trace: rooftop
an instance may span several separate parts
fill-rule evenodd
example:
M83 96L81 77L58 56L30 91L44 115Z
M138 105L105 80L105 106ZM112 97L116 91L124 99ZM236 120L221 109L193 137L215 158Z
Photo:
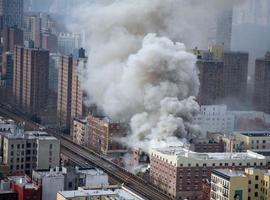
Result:
M269 137L270 135L270 131L246 131L242 132L239 132L240 134L245 136L252 137Z
M143 199L136 196L135 196L128 191L120 187L116 188L110 188L112 189L107 188L95 189L87 190L89 189L84 190L83 188L79 188L78 190L68 191L63 191L57 192L65 198L84 197L104 196L106 196L106 199L117 200L124 200L122 199L129 200L139 200Z
M57 193L61 194L61 195L66 198L83 197L100 196L115 196L118 194L114 191L110 190L75 190L71 191L61 191Z
M76 171L78 173L89 175L105 175L105 173L101 170L92 167L86 168L81 168L77 167L73 168L59 167L55 167L57 168L52 168L49 170L35 170L35 172L42 176L48 176L46 177L52 176L50 177L57 176L63 176L63 174L65 174L69 173L70 169Z
M174 155L178 157L182 157L191 158L199 160L228 160L235 159L233 160L252 159L256 159L254 158L260 159L264 159L264 156L261 155L250 151L238 153L225 152L219 153L200 153L194 152L182 147L166 147L168 148L158 149L153 149L156 151L163 154L168 155Z
M15 124L14 120L10 119L7 119L0 116L0 124L13 124L11 125Z
M245 172L243 171L239 171L228 169L217 169L213 171L213 174L220 175L224 175L231 178L232 177L234 177L245 176Z
M18 132L14 134L9 132L4 133L4 135L6 138L13 139L30 139L47 140L56 140L58 139L50 135L46 132L36 131L27 131L25 132Z
M36 186L25 176L9 176L8 179L18 185L24 186L27 189L35 189L38 187Z

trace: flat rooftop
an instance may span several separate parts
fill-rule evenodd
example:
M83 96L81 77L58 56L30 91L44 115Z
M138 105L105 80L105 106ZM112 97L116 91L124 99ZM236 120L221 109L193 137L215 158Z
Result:
M4 136L10 139L30 139L47 140L58 140L57 138L50 135L46 132L36 131L27 131L25 132L19 132L14 134L9 132L5 133L4 132Z
M244 132L239 132L240 134L248 137L269 137L270 135L270 131L242 131Z
M213 170L212 174L213 172L213 174L223 178L224 179L229 180L234 177L245 177L245 172L243 171L239 171L227 169L215 169L217 170Z
M71 198L88 197L103 196L106 198L104 199L117 200L140 200L143 198L140 198L127 191L124 189L116 188L118 189L98 189L88 190L84 190L81 188L77 189L79 190L67 191L59 191L58 193L63 196L63 197L68 199Z
M73 190L71 191L61 191L57 193L61 194L63 197L68 198L81 197L85 197L102 196L117 196L117 193L115 191L109 190Z
M234 160L253 159L264 159L264 156L250 151L238 153L234 152L233 153L229 152L213 153L202 153L194 152L182 147L166 147L168 148L158 149L152 149L154 150L165 155L174 155L178 157L182 157L191 158L199 160L229 160L234 159Z
M65 174L69 172L69 169L65 167L59 167L58 169L54 168L53 168L49 170L35 170L35 172L42 176L52 176L50 177L57 176L63 176L63 174ZM76 171L78 173L89 175L93 175L91 176L98 175L105 175L107 174L103 171L93 167L83 168L75 168L77 167L70 169Z
M36 189L37 187L24 176L9 176L8 178L9 180L14 182L18 185L19 185L23 186L28 189Z

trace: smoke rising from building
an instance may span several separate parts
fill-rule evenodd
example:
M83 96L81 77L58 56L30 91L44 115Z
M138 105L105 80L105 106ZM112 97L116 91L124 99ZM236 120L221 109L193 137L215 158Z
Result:
M190 47L196 44L204 44L206 30L205 23L208 17L212 17L211 13L212 9L205 11L209 5L220 7L224 6L229 1L224 1L220 3L210 0L206 2L178 0L140 0L136 1L130 0L121 0L119 1L102 1L96 4L84 4L77 9L75 15L85 31L89 54L88 68L84 73L84 88L88 93L92 102L103 108L104 112L114 120L121 120L130 121L131 134L122 141L130 146L139 147L147 151L149 148L180 144L179 138L187 138L188 134L199 134L198 128L192 124L193 115L198 111L199 107L195 100L199 86L198 73L195 64L197 59L187 51L185 45L179 41L185 42Z

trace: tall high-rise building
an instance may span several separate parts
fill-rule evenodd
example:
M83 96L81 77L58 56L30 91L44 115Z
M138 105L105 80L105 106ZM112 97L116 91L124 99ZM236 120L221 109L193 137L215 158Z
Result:
M234 108L234 102L242 102L246 100L247 96L246 94L247 90L248 57L249 58L248 53L240 52L224 51L224 47L216 45L211 47L208 51L202 51L197 49L193 50L193 54L197 55L198 59L197 65L200 72L199 76L200 80L200 89L198 97L199 103L202 105L208 105L220 103L226 103L230 108Z
M211 105L216 104L224 98L224 62L220 60L202 58L203 59L198 59L197 66L200 72L199 74L200 84L201 82L199 91L198 100L201 105Z
M50 92L53 92L51 93L57 94L58 86L58 76L59 64L59 60L61 56L58 54L51 53L50 55L49 68L49 85L48 85Z
M249 54L244 52L238 52L226 51L225 50L223 59L224 61L224 81L225 97L230 99L234 99L240 102L241 102L247 98L247 86L248 66ZM231 104L230 107L232 106Z
M67 55L72 54L75 49L79 49L81 46L81 36L80 34L70 33L60 33L58 36L58 49L59 53Z
M3 67L4 65L3 69L5 69L5 74L4 72L6 84L7 93L8 92L12 93L13 81L13 53L9 52L5 52L3 55Z
M1 24L1 28L5 27L6 26L11 27L16 26L20 28L22 27L23 21L23 0L0 0L0 12Z
M253 100L257 110L262 111L268 113L270 113L270 86L269 88L270 80L270 52L266 53L265 57L256 60L255 73L255 80L254 95Z
M31 15L29 16L25 16L24 19L24 40L29 41L33 41L35 47L41 47L42 40L41 35L41 27L42 23L41 18L40 18L36 15Z
M23 46L23 31L20 29L16 27L4 27L3 32L3 52L7 52L8 51L13 52L14 50L15 45Z
M217 15L217 16L210 21L208 26L208 45L224 45L224 49L228 52L231 48L232 27L233 17L233 8L229 6L225 6Z
M48 85L49 61L49 51L40 49L35 49L27 48L16 46L14 56L14 67L13 90L13 94L18 105L20 105L29 112L36 114L40 114L45 107L47 103Z
M231 44L232 28L233 10L233 9L231 6L230 8L226 8L223 12L220 13L217 19L216 39L216 44L222 44L224 45L224 49L228 51L229 50L231 49Z
M59 122L62 127L70 128L71 123L74 117L82 117L83 99L83 94L79 78L78 69L80 65L86 65L86 58L76 58L72 56L63 56L59 58L58 81L58 97L57 110Z

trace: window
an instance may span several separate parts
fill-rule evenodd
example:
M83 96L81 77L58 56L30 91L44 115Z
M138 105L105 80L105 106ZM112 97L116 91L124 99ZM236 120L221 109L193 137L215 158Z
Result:
M17 144L17 149L20 149L20 144Z
M250 179L248 183L251 184L251 180Z
M73 185L72 182L69 182L68 186L70 187L68 188L72 188Z
M255 180L258 180L260 178L257 176L255 176Z
M258 189L258 184L255 184L255 189Z
M258 192L255 192L255 195L253 196L258 197Z
M53 145L51 143L50 145L50 149L52 149Z

